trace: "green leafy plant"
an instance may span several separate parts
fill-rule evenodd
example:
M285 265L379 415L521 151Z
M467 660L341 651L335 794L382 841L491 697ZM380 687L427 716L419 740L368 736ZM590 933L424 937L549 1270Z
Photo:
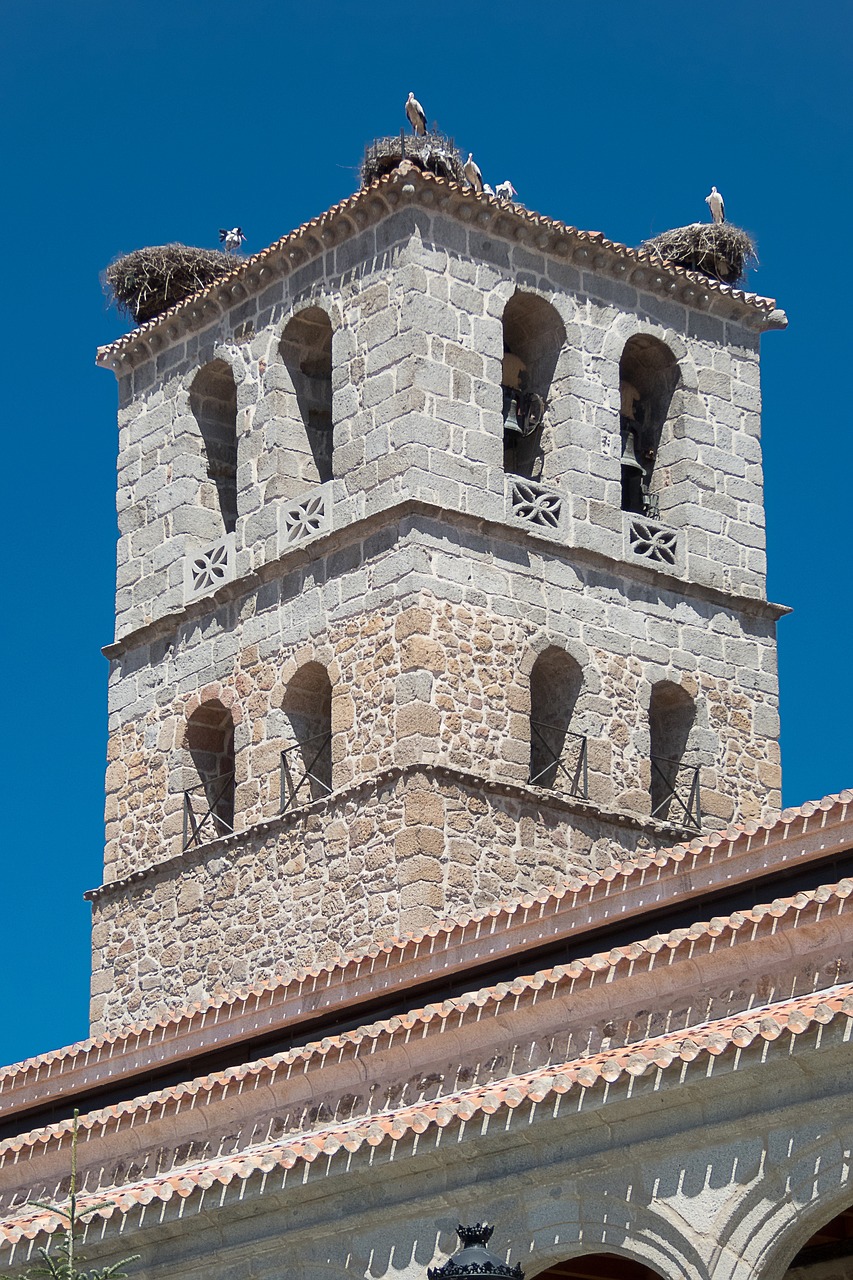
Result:
M31 1207L44 1209L64 1219L64 1229L60 1241L52 1251L53 1239L48 1245L37 1249L41 1262L29 1268L25 1274L26 1280L34 1280L45 1277L49 1280L124 1280L126 1273L124 1269L141 1255L131 1255L107 1267L87 1271L80 1268L86 1259L76 1251L80 1228L91 1214L114 1203L107 1200L79 1209L77 1193L77 1147L79 1111L74 1109L71 1144L71 1177L69 1198L64 1206L45 1202L31 1202Z

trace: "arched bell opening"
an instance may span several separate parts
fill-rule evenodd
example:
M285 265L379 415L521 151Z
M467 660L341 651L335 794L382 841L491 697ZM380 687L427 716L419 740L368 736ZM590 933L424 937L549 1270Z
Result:
M280 344L280 353L291 379L299 417L303 426L305 439L313 466L306 462L304 479L324 484L332 478L333 468L332 371L332 327L328 314L319 307L310 307L293 316L284 329Z
M332 684L327 670L320 662L312 661L299 668L288 683L281 706L288 720L292 744L282 751L281 778L281 806L284 811L323 797L332 791Z
M663 430L669 416L673 397L680 378L680 370L674 355L665 344L653 336L637 334L631 337L625 345L620 362L620 422L622 473L622 509L653 518L659 517L659 488L655 481L660 479L660 469L656 471Z
M658 819L698 829L701 825L701 809L698 765L689 761L688 750L696 719L696 706L692 698L681 686L669 681L661 681L652 687L649 709L651 815Z
M530 675L530 784L585 798L587 789L586 768L586 740L570 728L575 709L583 684L583 674L579 665L566 651L552 645L537 657Z
M187 721L184 744L187 758L184 769L184 849L200 845L233 832L235 811L235 764L234 723L232 712L217 699L212 699L196 709Z
M504 472L531 479L540 479L544 465L543 428L558 359L566 338L565 329L560 315L551 304L536 295L516 292L507 303L503 315L503 344L502 383L504 434Z
M190 391L190 407L202 437L209 481L202 493L202 505L219 511L224 533L235 531L237 518L237 391L232 370L223 360L215 360L199 370L194 379Z

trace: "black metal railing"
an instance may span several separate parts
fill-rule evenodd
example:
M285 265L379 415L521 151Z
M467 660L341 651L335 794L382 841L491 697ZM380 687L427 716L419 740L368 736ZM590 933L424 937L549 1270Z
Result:
M568 795L586 800L588 795L587 737L544 722L531 720L531 773L529 779L531 785L554 787L559 774L568 781ZM544 759L542 767L536 768L533 763L538 755L537 765Z
M319 765L326 774L330 772L330 759L328 753L332 737L331 730L310 737L295 745L281 750L281 776L280 789L282 814L295 807L298 803L330 794L332 790L330 783L318 771ZM306 787L309 794L300 796Z
M651 785L652 807L651 816L669 822L679 823L683 820L685 825L696 830L701 830L700 766L683 765L679 761L651 756Z
M233 833L233 798L234 776L233 770L184 790L183 819L183 849L186 850L222 836Z

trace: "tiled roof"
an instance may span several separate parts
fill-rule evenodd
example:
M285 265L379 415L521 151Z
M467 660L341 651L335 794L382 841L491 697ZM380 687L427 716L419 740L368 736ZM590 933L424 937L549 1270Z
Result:
M81 1132L91 1130L101 1133L124 1126L128 1118L138 1114L144 1124L149 1114L160 1117L181 1110L189 1098L195 1105L207 1096L221 1102L231 1090L260 1089L297 1066L301 1074L312 1065L320 1068L328 1057L339 1061L343 1050L358 1054L365 1045L368 1056L378 1047L375 1042L420 1028L426 1035L431 1030L441 1031L448 1018L459 1028L469 1015L478 1024L485 1010L506 1000L515 1008L520 997L551 987L555 993L585 975L607 975L608 989L621 968L636 977L644 960L650 967L662 952L671 963L680 952L694 956L697 941L727 937L727 949L743 936L750 940L761 925L776 934L787 916L794 925L809 919L839 918L853 894L853 880L842 880L837 886L827 886L709 920L563 964L478 989L364 1025L348 1031L174 1085L84 1114L79 1121ZM72 1122L64 1121L0 1142L0 1169L28 1149L62 1141ZM743 1012L738 1017L754 1016Z
M769 1046L783 1038L783 1050L789 1052L787 1039L845 1017L853 1024L853 982L753 1010L749 1014L730 1017L550 1067L508 1077L494 1084L462 1091L435 1100L344 1123L315 1127L311 1132L248 1148L240 1153L189 1164L169 1174L112 1189L104 1188L78 1198L78 1210L85 1215L87 1205L94 1205L93 1216L108 1218L157 1201L167 1201L176 1195L185 1199L198 1191L313 1161L322 1156L327 1162L339 1152L353 1153L365 1145L372 1147L459 1121L467 1121L526 1103L539 1104L578 1087L586 1089L679 1066L704 1056L711 1058L748 1049L756 1040ZM0 1225L0 1237L11 1243L58 1229L62 1220L48 1211L37 1209L10 1217ZM770 1061L772 1054L762 1053L760 1062ZM101 1203L107 1194L110 1204Z
M715 887L739 884L762 871L781 869L853 847L852 790L784 811L778 818L746 823L596 872L571 874L561 887L458 916L404 936L372 945L364 954L346 955L325 964L300 970L290 980L269 982L112 1035L95 1037L0 1069L0 1102L13 1108L15 1093L31 1100L94 1085L141 1065L173 1060L278 1026L302 1015L346 1007L366 995L400 990L418 978L459 971L467 965L516 953L559 937L582 934L587 927L634 918L673 899L685 902Z
M407 163L300 226L254 256L239 262L231 272L126 335L98 350L98 362L109 367L134 349L147 356L178 335L179 323L205 324L252 291L267 287L275 276L290 272L369 226L408 198L433 206L442 200L442 212L477 211L479 229L506 236L531 234L534 246L570 258L579 265L611 272L646 291L674 295L690 306L707 307L714 296L727 299L737 310L780 325L785 322L773 299L740 290L700 274L661 260L656 256L606 239L602 232L581 230L514 204L421 171Z

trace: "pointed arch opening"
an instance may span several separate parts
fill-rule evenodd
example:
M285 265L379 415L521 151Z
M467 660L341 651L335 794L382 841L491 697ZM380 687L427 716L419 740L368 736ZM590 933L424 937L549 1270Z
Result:
M649 710L650 758L650 792L652 817L699 829L701 825L701 807L699 789L699 767L688 760L688 749L696 718L696 706L690 695L679 685L669 681L661 681L652 687Z
M570 728L583 683L583 674L579 664L563 649L553 644L537 657L530 675L530 784L586 798L588 786L587 781L586 738Z
M235 775L234 722L232 714L217 698L204 703L194 711L186 723L185 746L190 759L184 778L184 849L205 843L233 832L235 811Z
M329 794L332 789L332 727L331 723L332 685L327 669L320 662L310 662L298 669L287 685L282 705L290 729L291 745L282 750L281 777L281 806L283 812Z
M233 371L224 360L215 360L199 370L192 383L190 391L190 407L199 429L203 443L208 482L202 489L201 504L219 513L222 531L227 534L235 531L237 518L237 394Z
M680 380L680 370L675 356L663 342L651 335L637 334L628 339L623 350L619 365L620 388L620 415L622 494L622 509L656 519L660 513L660 488L665 479L659 460L662 436L670 414L674 394Z
M559 356L566 340L565 326L559 314L551 304L535 295L518 291L507 302L503 315L503 348L502 378L504 441L504 471L529 479L541 479L544 465L543 426Z
M303 488L310 483L327 483L333 476L332 367L332 324L327 312L318 307L309 307L294 315L285 326L280 343L280 353L290 378L295 398L295 415L303 427L303 436L291 436L287 446L296 452L297 472Z

